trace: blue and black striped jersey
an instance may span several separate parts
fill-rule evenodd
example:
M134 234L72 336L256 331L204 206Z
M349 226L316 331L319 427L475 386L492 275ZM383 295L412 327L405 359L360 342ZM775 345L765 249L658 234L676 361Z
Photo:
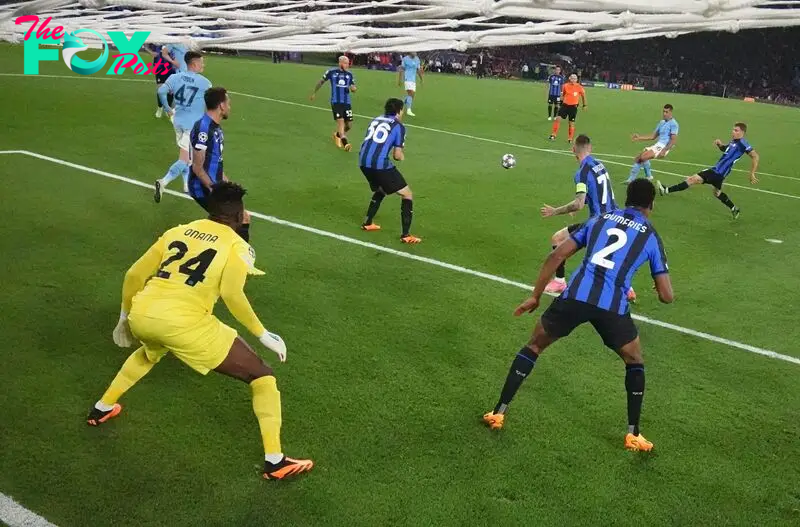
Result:
M323 81L329 81L331 85L331 104L351 104L351 96L350 87L356 84L354 75L349 71L338 68L334 68L326 71L322 78Z
M614 200L613 190L609 175L603 164L595 159L591 156L587 156L582 161L578 170L575 175L576 193L585 193L587 197L585 201L589 209L589 216L592 217L600 215L618 208Z
M549 96L554 97L561 97L564 83L564 77L561 75L551 74L548 79L549 87Z
M193 125L190 135L192 149L205 151L205 157L203 167L213 183L221 182L223 173L223 151L224 137L222 128L207 113ZM204 197L206 192L201 181L196 175L192 169L189 176L189 194L193 197Z
M734 164L746 153L750 153L754 148L749 144L745 138L739 139L732 139L727 146L719 160L713 168L716 173L726 178L730 173Z
M632 277L640 266L649 261L652 277L668 272L667 260L662 241L644 214L635 208L627 208L623 210L615 210L590 219L570 236L581 247L586 247L586 253L580 266L571 276L567 287L560 297L581 301L618 314L626 314L629 309L627 293L631 286Z
M395 147L403 147L405 140L405 127L398 119L396 115L383 115L373 119L368 128L366 135L359 152L359 162L361 167L383 170L393 168L392 153Z

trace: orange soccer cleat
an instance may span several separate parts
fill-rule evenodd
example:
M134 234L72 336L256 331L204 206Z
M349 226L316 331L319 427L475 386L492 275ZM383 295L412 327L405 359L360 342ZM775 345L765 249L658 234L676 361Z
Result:
M121 413L122 407L120 404L114 404L111 410L105 411L100 410L95 407L92 408L87 418L87 424L91 426L97 426L115 417Z
M641 434L639 435L635 435L629 432L625 437L625 449L631 451L638 451L647 452L651 451L654 447L653 443L644 438Z
M504 414L495 414L494 412L490 412L483 415L483 421L489 428L493 430L498 430L503 428L504 422Z
M402 236L401 235L401 240L403 243L410 244L416 244L421 243L422 239L417 237L410 234Z
M553 278L547 285L545 289L545 293L556 294L560 294L566 289L567 285L564 279L560 279Z
M335 131L332 135L332 138L337 148L343 148L341 140L338 136L336 132Z
M263 475L264 479L271 480L280 480L288 478L310 471L314 465L313 461L305 459L301 460L290 458L285 456L280 462L273 464L266 461Z
M361 227L362 230L367 231L377 231L381 229L380 225L378 225L373 223L371 224L363 224Z

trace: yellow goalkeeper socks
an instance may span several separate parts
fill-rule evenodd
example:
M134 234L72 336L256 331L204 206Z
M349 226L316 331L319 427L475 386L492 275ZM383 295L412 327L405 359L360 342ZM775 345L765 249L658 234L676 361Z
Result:
M282 421L281 412L280 393L277 388L275 376L265 376L257 379L250 383L252 391L252 399L253 409L258 421L263 442L264 450L266 455L281 454L280 431Z
M155 363L149 361L144 351L144 347L141 347L130 355L100 400L98 404L108 407L113 406L121 397L126 392L150 371Z

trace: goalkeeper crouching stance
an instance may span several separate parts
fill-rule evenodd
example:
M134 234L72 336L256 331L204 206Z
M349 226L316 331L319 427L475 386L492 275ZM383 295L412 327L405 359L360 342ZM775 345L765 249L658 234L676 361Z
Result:
M286 346L281 337L266 330L254 312L243 290L247 275L264 275L255 266L255 251L236 232L247 219L243 201L245 190L237 184L225 182L213 186L208 199L209 217L170 229L127 271L124 279L120 320L113 333L114 342L121 347L130 347L136 339L142 345L130 355L104 394L89 412L87 424L97 426L120 414L122 408L118 401L132 387L147 374L164 355L171 353L203 376L212 370L247 383L251 388L253 409L259 424L265 453L264 479L282 479L306 472L313 468L313 461L288 458L282 452L280 441L281 403L273 371L233 329L219 321L213 314L214 304L220 296L234 317L284 362L286 358Z

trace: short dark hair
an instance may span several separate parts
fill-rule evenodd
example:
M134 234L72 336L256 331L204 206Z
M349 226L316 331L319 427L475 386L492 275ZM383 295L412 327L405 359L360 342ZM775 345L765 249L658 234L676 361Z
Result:
M385 102L384 110L386 115L395 115L399 113L403 109L404 105L403 101L399 99L395 98L390 98Z
M648 209L652 208L656 193L655 187L649 179L643 178L639 178L628 184L627 190L626 201L625 203L626 207L635 207L644 209Z
M202 58L202 54L192 51L190 51L185 54L184 59L184 61L188 67L192 62L201 58Z
M233 218L237 217L244 208L243 198L246 193L245 189L237 183L229 182L221 182L213 185L210 193L207 199L207 204L208 210L211 216L216 217Z
M204 99L206 106L207 110L213 110L217 109L220 105L226 101L227 97L227 90L222 87L212 87L206 91L204 95Z
M745 134L747 131L747 127L746 123L742 122L736 122L734 126L740 128Z
M663 108L671 111L673 110L673 106L670 104L665 104Z
M576 148L584 148L592 143L590 139L587 135L583 134L581 134L575 139L575 143L574 143Z

